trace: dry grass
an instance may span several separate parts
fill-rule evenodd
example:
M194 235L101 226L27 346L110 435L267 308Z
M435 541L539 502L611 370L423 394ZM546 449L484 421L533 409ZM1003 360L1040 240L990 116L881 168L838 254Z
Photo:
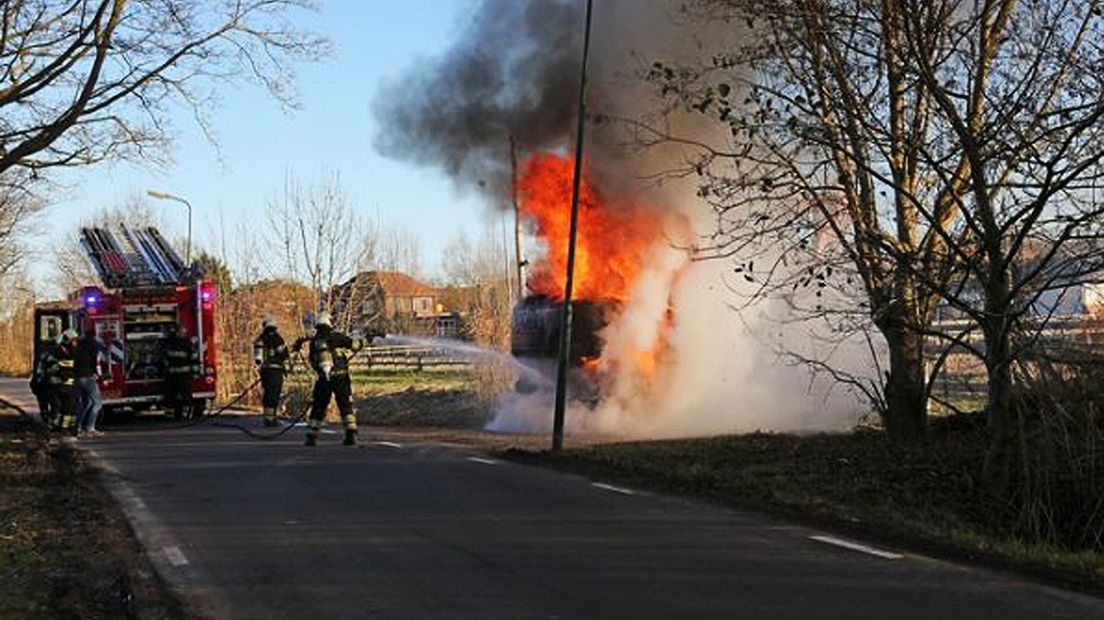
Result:
M81 464L73 451L43 438L22 419L0 415L0 617L24 620L49 619L183 618L190 617L153 574L124 517L90 471Z

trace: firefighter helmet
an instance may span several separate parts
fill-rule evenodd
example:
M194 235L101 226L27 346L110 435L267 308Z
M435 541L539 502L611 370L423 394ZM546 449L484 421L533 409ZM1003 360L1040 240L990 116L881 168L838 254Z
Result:
M275 318L269 314L264 316L263 321L263 327L267 328L271 327L273 328L278 327Z
M74 328L68 328L61 333L58 338L58 342L59 344L67 342L74 339L78 339L80 337Z
M331 316L329 312L322 311L318 313L315 318L314 322L316 326L324 325L330 327L328 326L332 326L331 321Z

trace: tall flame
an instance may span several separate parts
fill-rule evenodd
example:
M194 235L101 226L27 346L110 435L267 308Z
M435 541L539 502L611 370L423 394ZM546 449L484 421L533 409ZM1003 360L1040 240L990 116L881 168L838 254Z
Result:
M641 208L614 206L584 177L581 187L573 297L583 299L625 299L642 266L642 257L651 246L663 240L663 228L661 218L652 210ZM522 216L533 224L537 236L546 244L547 255L533 267L528 283L530 291L558 299L563 297L567 260L574 159L539 153L524 164L518 187Z

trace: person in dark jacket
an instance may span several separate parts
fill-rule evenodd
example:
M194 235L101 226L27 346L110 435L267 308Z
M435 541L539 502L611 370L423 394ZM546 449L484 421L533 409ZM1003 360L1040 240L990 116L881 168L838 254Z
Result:
M47 378L47 370L49 365L55 363L57 343L47 342L42 351L35 360L30 381L30 388L36 398L42 423L49 428L57 426L54 420L55 413L53 410L49 384Z
M192 387L193 378L198 374L199 356L193 341L189 338L187 330L183 325L177 325L173 335L166 341L164 350L167 363L164 383L165 387L166 405L172 408L175 419L183 419L186 406L191 413Z
M46 375L51 408L54 413L55 427L61 431L71 430L75 433L74 422L75 407L74 382L74 354L78 341L79 336L74 329L67 329L59 336L58 345L53 350L52 356L47 362Z
M87 331L80 339L75 348L73 365L77 398L77 416L76 423L78 437L97 437L103 434L95 428L102 408L102 398L98 384L100 377L106 374L102 367L107 351L105 346L92 331Z
M265 316L262 333L255 339L253 346L254 362L259 371L262 390L263 426L270 427L277 424L277 412L280 405L283 385L289 359L289 351L283 338L279 333L275 320L270 316Z
M340 413L345 431L343 445L356 445L357 421L351 405L351 386L348 362L350 356L365 346L366 342L364 338L353 338L332 328L329 314L324 312L318 315L315 322L315 332L309 342L309 361L317 376L312 395L312 404L305 445L312 446L316 444L331 397L335 400Z

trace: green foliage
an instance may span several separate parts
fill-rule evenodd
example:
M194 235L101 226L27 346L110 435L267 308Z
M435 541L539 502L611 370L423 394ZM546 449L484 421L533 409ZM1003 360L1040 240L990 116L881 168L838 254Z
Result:
M200 251L193 260L202 267L207 277L215 283L217 293L220 298L231 292L233 285L232 274L227 264L217 257L205 251Z

